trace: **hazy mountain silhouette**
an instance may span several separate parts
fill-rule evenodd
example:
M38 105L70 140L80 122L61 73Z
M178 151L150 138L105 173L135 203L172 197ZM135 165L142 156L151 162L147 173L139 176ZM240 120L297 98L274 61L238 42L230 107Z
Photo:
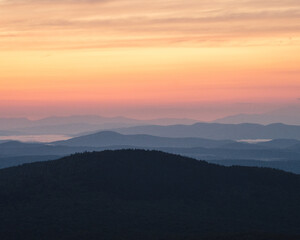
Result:
M100 147L120 145L123 145L139 147L210 147L216 147L235 142L228 140L213 140L197 138L174 138L158 137L144 134L134 135L125 135L110 131L103 131L94 134L77 137L67 140L55 142L51 144L66 146L79 146Z
M122 117L105 117L93 115L78 115L76 116L50 117L38 120L30 120L26 118L0 118L0 128L3 132L0 131L0 135L33 134L70 134L72 135L84 132L88 132L98 130L102 130L114 128L126 127L149 124L159 124L163 125L176 124L180 123L183 124L191 124L197 122L196 120L183 118L167 118L144 120L140 120ZM10 130L10 132L4 132L4 130Z
M159 137L148 135L123 135L115 132L106 131L93 134L74 138L69 140L54 142L50 144L38 143L25 143L14 141L8 141L0 144L0 168L17 165L25 163L50 159L56 158L78 152L91 151L100 151L108 149L114 150L117 149L128 149L126 148L138 149L161 150L167 152L179 154L196 158L201 160L214 161L226 160L235 161L235 165L239 160L243 166L246 161L253 161L260 166L266 166L255 161L269 161L268 166L285 170L288 169L292 172L299 173L298 162L300 162L300 146L299 141L291 139L280 139L262 143L252 144L244 142L237 142L230 140L214 140L195 138L171 138ZM289 162L289 168L284 168L282 164L275 163L275 161ZM42 156L40 160L37 157ZM8 164L9 159L12 161Z
M9 130L0 130L0 136L6 136L19 135L20 133L21 132Z
M287 148L290 150L294 150L300 152L300 143L297 144L289 147Z
M0 208L2 220L0 227L0 235L1 239L103 239L166 239L251 239L296 239L296 235L300 235L299 223L300 219L300 176L270 169L238 167L223 167L187 158L161 152L137 150L123 150L76 154L59 160L32 164L0 170Z
M259 167L264 167L278 169L293 173L300 174L300 161L261 161L257 160L237 159L234 160L230 159L223 159L221 160L208 160L208 162L217 164L225 166L238 166Z
M147 134L164 137L193 137L213 139L259 139L263 138L274 139L279 138L300 139L300 126L287 125L281 124L272 124L267 126L256 124L227 124L205 123L195 123L195 120L187 119L165 119L143 120L138 120L120 117L108 118L97 116L71 116L67 117L52 117L33 121L26 119L0 119L0 135L4 136L13 135L24 135L61 134L73 136L84 135L94 133L103 130L111 130L126 134ZM169 125L174 123L185 123L183 124Z
M218 119L213 122L230 124L249 123L267 124L276 123L281 123L293 125L300 125L300 106L290 106L282 108L276 110L260 114L241 114L233 115Z
M7 141L9 142L1 143L0 146L0 157L19 156L27 156L40 155L38 156L47 155L60 155L58 156L68 155L76 152L89 151L95 150L94 148L84 147L78 147L74 148L66 146L53 146L48 144L38 143L26 143L15 141Z
M263 125L255 124L229 124L207 123L197 123L192 125L178 125L164 126L154 125L140 126L125 128L115 129L113 130L123 134L149 134L157 136L166 137L193 137L213 139L258 139L277 139L279 138L296 139L300 140L300 126L286 125L278 123L278 124Z
M262 147L279 148L287 148L292 147L298 144L300 144L300 142L299 140L291 139L275 139L271 141L257 143L257 145L264 146Z
M198 148L200 147L194 148L161 148L159 149L167 152L179 154L192 157L199 159L206 160L221 160L223 159L242 160L244 159L249 160L278 161L300 161L300 153L299 148L278 149L276 148L248 148L242 147L244 148L238 148L230 146L225 146L220 148Z
M260 149L265 149L266 147L260 145L255 143L255 144L244 142L230 142L232 143L225 144L221 146L220 147L220 148L225 149L251 149L255 150Z
M31 126L32 123L33 122L26 118L0 118L0 130L4 130L16 128L25 127Z
M19 129L16 130L20 132L21 132L26 135L26 134L35 135L50 134L48 135L56 134L60 135L61 134L72 136L76 136L85 132L89 133L90 132L99 131L99 129L109 129L118 127L122 126L123 127L127 127L132 126L132 124L120 123L107 123L99 124L79 123L67 123L69 124L53 125L48 125L36 126Z
M94 125L99 124L117 124L138 125L147 123L167 125L176 123L189 124L197 122L197 120L190 119L186 118L162 118L145 120L141 120L130 118L120 116L116 117L106 117L95 115L73 115L75 116L55 117L50 117L39 120L36 121L37 125L59 125L77 123L86 123Z

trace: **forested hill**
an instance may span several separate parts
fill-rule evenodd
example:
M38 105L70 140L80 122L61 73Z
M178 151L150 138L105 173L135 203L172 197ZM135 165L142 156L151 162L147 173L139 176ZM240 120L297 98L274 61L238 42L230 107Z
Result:
M264 168L232 167L224 167L188 158L156 151L132 150L119 150L77 154L54 161L36 163L0 170L0 213L2 221L0 225L0 239L108 239L166 239L256 239L296 239L300 234L299 224L300 220L300 176L276 170Z

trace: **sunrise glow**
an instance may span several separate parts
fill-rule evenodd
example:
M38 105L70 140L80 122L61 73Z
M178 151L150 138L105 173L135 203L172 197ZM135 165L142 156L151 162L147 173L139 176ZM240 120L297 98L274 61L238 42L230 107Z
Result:
M296 103L300 95L300 6L298 0L280 1L239 1L231 0L203 1L193 0L186 2L176 0L168 1L139 1L135 0L93 1L69 1L1 0L0 5L0 111L3 116L27 115L36 117L54 114L74 114L84 111L88 113L96 112L100 114L115 115L126 107L129 115L142 118L151 114L146 110L158 107L173 109L164 115L181 115L182 106L189 106L209 104L214 107L222 104L255 103L258 111L263 104ZM199 112L192 115L199 119L208 119L208 115ZM47 107L49 112L41 111L42 107Z

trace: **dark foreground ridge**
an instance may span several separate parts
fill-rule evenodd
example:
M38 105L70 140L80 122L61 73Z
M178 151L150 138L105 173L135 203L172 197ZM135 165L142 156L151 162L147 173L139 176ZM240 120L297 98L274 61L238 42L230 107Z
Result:
M0 170L0 239L102 239L108 240L121 239L158 239L165 240L188 239L227 239L276 240L299 239L300 231L300 176L272 169L239 167L224 167L188 158L156 151L132 150L119 150L77 154L54 161L36 163Z

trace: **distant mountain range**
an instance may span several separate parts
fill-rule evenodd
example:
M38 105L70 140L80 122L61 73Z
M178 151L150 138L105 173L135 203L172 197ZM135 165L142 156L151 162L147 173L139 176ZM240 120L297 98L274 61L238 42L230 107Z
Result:
M234 141L228 140L213 140L197 138L174 138L160 137L143 134L131 135L125 135L111 131L103 131L98 133L77 137L67 140L55 142L51 143L56 145L76 147L80 146L99 147L114 146L123 145L139 147L206 147L210 148L215 147L219 147L230 143L234 143Z
M76 136L104 130L112 130L120 128L124 128L140 126L159 125L163 126L174 125L183 125L202 124L198 120L186 118L164 118L141 120L119 116L117 117L106 117L95 115L76 115L72 116L57 116L49 117L37 120L30 120L26 118L0 118L0 136L19 135L31 135L54 134ZM300 105L292 105L275 110L259 114L240 114L224 117L213 121L213 123L228 124L236 124L247 123L269 125L281 123L287 125L300 125ZM174 137L192 137L215 138L215 136L204 135L202 136L196 131L197 135L192 135L189 133L174 133ZM146 134L157 135L151 132L122 132L120 133L141 134ZM272 138L296 138L292 136L276 136ZM227 139L231 137L224 136L223 132L218 133L223 139ZM170 133L163 135L158 135L159 136L173 137ZM232 129L236 131L241 129Z
M267 125L251 124L247 123L243 124L230 124L208 123L196 123L192 125L177 125L161 126L157 125L139 126L124 128L114 129L114 131L124 134L147 134L164 137L194 137L212 139L220 140L229 139L237 140L248 139L276 139L280 138L291 139L296 139L300 140L300 126L280 124L281 123Z
M255 150L270 149L274 150L279 149L296 149L300 142L300 140L290 139L277 139L264 142L253 143L239 142L232 140L216 140L200 138L179 138L161 137L144 134L126 135L111 131L102 131L97 133L72 138L68 140L52 142L50 146L55 146L84 147L82 146L91 147L123 146L146 147L151 147L162 148L166 147L173 148L209 148L232 149L250 150L257 149ZM5 145L9 145L8 141Z
M239 167L223 167L179 156L155 151L133 150L123 150L76 154L59 160L29 164L22 166L0 170L0 209L2 220L0 227L0 240L37 239L57 239L66 240L75 239L130 240L134 239L193 240L199 239L208 240L252 240L275 239L280 240L299 239L300 205L300 176L271 169Z
M212 123L204 123L197 120L185 118L165 118L144 120L140 120L123 117L105 117L94 115L84 115L72 116L52 117L36 120L30 120L26 118L0 118L0 136L9 136L14 135L18 136L27 135L59 135L78 136L105 130L111 130L126 134L147 134L166 137L192 137L218 139L241 139L268 138L272 139L279 138L287 138L300 139L299 129L300 127L300 106L292 106L260 114L242 114L225 117L217 120Z
M8 167L30 162L50 160L78 152L91 151L99 151L109 149L152 149L161 150L166 152L179 154L192 157L200 160L204 160L226 165L235 164L239 162L244 166L247 162L250 165L257 164L254 166L265 166L264 162L268 162L268 166L289 171L296 173L300 173L300 141L292 139L278 139L267 142L262 142L254 144L229 140L215 140L196 138L172 138L160 137L142 134L143 135L126 135L108 131L96 133L67 140L49 143L25 143L14 141L0 142L0 168ZM287 162L288 167L284 167L284 164L277 164L280 162Z
M0 118L0 135L4 136L7 135L39 134L58 134L75 135L84 132L105 130L108 129L116 128L133 126L149 124L158 124L162 125L179 124L192 124L198 121L197 120L189 119L181 118L183 119L170 118L166 118L147 120L138 120L129 118L121 117L105 117L89 115L81 115L77 116L53 117L46 118L38 120L30 120L26 118Z
M260 114L240 114L229 116L215 120L214 122L219 123L233 124L246 123L268 124L275 123L282 123L290 125L300 125L300 105L296 106L291 106L282 108L272 111Z

